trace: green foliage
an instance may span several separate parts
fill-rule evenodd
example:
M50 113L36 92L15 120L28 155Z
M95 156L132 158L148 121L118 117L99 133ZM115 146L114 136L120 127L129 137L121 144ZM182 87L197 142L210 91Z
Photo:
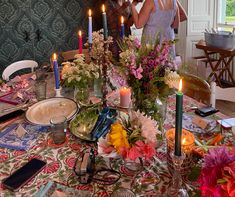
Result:
M235 16L235 0L226 0L226 16Z

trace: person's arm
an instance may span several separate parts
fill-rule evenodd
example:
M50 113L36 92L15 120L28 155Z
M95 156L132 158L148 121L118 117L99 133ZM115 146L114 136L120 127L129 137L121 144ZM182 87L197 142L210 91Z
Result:
M141 9L139 15L138 13L135 6L139 3L137 1L133 1L131 7L132 11L132 15L133 21L135 25L136 28L138 29L143 27L147 22L149 18L150 14L153 10L155 8L154 1L152 0L145 0L145 1Z
M187 15L183 7L178 0L177 0L177 4L179 11L179 21L182 22L186 20L187 20Z
M176 5L177 9L176 10L176 14L174 18L174 20L171 26L173 28L178 28L179 27L180 19L180 13L178 5Z

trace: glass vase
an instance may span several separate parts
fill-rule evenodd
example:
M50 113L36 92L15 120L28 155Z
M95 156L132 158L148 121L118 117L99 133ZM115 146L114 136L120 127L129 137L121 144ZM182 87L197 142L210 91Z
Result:
M163 132L164 128L163 129L165 118L166 120L167 106L167 97L158 97L160 96L156 97L155 102L156 111L158 114L157 119L158 117L159 128L160 131Z
M74 99L78 104L85 105L89 104L89 88L87 87L82 87L84 88L78 87L80 88L76 87L74 91Z
M94 87L93 85L94 89L94 96L100 98L102 97L102 88L103 80L100 78L96 78L98 79L94 79Z

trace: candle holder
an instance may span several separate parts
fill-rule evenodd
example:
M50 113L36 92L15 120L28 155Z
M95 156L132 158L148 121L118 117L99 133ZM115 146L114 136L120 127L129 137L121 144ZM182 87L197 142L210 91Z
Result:
M89 43L88 48L89 55L91 58L92 45L92 43Z
M182 141L181 148L181 153L185 154L185 158L183 163L180 169L180 174L183 176L187 174L191 169L193 165L193 151L195 139L194 135L190 132L184 129L182 129L182 134L181 143ZM174 163L171 156L171 152L173 152L175 148L175 128L173 128L166 131L167 149L167 161L169 172L173 174L174 172Z
M108 59L108 50L109 46L107 42L106 44L105 40L106 41L105 39L104 43L105 41L104 46L104 57L103 57L104 59L102 67L103 82L102 89L102 99L103 107L107 107L107 96L108 92L107 83L108 82L107 69L109 60Z
M55 87L55 94L56 92L55 97L62 97L61 92L62 88L60 86L57 90Z
M168 196L181 196L188 197L188 193L186 189L183 188L183 183L181 174L181 170L182 164L183 164L186 157L185 153L182 152L181 156L176 156L173 150L170 154L171 157L173 162L173 168L174 170L171 183L169 188L168 189L167 194L168 192Z

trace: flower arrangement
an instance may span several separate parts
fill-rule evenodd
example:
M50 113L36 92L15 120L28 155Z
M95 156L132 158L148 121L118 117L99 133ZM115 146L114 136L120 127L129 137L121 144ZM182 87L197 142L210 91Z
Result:
M115 155L114 153L119 154L122 158L126 159L135 160L138 158L144 158L147 160L155 155L156 136L158 131L157 123L153 120L138 111L136 112L132 112L130 116L126 117L127 116L122 116L122 118L117 122L111 125L111 130L107 135L105 139L100 139L98 144L98 152L108 155Z
M99 66L96 64L92 62L88 63L85 62L85 58L84 54L77 54L75 57L77 58L72 62L65 62L61 64L64 65L61 73L61 77L65 86L69 87L86 88L87 88L87 86L94 78L98 78L99 76Z
M123 41L119 44L122 51L120 54L120 61L123 66L126 77L129 85L132 89L136 100L135 103L140 110L146 112L145 110L156 110L154 104L156 96L163 98L167 98L167 96L173 93L173 89L179 81L179 76L176 71L176 67L170 56L170 49L174 41L166 41L160 45L158 38L155 44L141 45L138 39L132 36L124 37Z
M218 148L210 149L207 155L205 155L203 165L198 181L200 184L200 188L202 193L201 197L234 197L235 195L235 149L234 147L230 149L228 148L230 147L216 147Z

